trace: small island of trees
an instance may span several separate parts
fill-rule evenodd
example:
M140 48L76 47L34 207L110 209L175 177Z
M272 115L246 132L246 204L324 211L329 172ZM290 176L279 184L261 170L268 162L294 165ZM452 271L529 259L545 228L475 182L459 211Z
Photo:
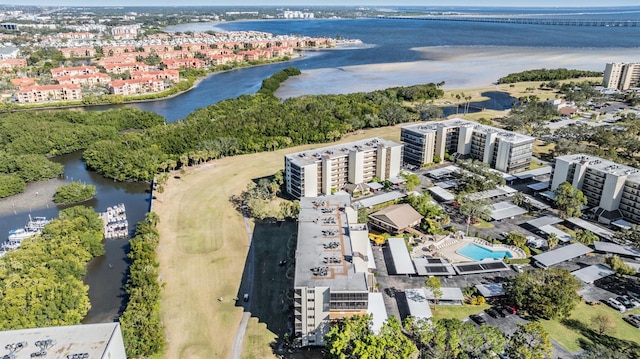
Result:
M94 197L96 193L96 187L92 185L88 185L80 182L71 182L71 183L64 185L57 189L54 195L53 199L54 203L61 204L65 204L76 203L85 201Z

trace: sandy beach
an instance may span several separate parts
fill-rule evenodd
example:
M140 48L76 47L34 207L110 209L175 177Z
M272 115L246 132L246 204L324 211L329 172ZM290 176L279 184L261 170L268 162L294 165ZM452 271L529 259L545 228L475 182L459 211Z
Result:
M554 47L544 48L522 47L462 46L458 47L443 46L439 47L413 48L421 53L424 60L400 63L389 63L330 68L303 71L302 75L290 79L284 83L276 93L279 98L295 97L305 94L329 94L373 91L396 86L406 86L425 83L445 81L444 89L466 89L490 86L499 78L508 74L525 70L543 68L565 68L598 71L603 71L607 62L633 62L640 58L640 48L626 48L622 49L608 48L591 49L559 48Z
M65 183L65 181L61 179L52 179L45 181L41 181L27 184L25 191L26 192L6 198L0 199L0 215L4 215L11 214L48 207L57 206L53 201L53 196L58 187L59 187Z

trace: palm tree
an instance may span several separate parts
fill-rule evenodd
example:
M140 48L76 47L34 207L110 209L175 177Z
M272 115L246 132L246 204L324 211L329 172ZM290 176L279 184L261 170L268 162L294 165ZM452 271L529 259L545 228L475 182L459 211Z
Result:
M551 233L547 238L547 244L549 249L552 249L556 247L559 243L559 238L555 233Z
M460 195L457 201L460 205L459 209L460 213L467 216L466 233L467 237L469 234L469 226L472 220L478 218L485 220L489 220L491 212L489 199L479 198L475 199L470 197L469 195Z
M599 237L590 231L586 230L577 233L575 239L576 242L581 243L587 246L591 245L600 238L597 238Z

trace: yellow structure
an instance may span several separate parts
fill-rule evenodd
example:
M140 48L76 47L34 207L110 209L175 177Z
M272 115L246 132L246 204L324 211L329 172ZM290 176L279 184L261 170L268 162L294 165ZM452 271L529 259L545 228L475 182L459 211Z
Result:
M381 245L385 244L386 240L382 235L378 235L371 233L369 233L368 236L370 240L371 241L377 245Z

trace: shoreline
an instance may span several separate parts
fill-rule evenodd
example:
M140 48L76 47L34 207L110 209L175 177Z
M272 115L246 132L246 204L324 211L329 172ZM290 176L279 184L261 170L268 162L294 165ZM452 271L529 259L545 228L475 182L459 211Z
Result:
M411 49L420 53L423 59L416 61L357 65L307 70L300 75L284 82L275 94L280 100L306 95L342 94L380 90L392 87L444 82L444 90L464 90L495 85L498 79L511 73L543 68L565 68L598 71L603 71L606 63L632 61L640 56L640 48L571 48L549 47L474 46L434 46Z
M0 199L0 216L16 214L44 208L57 207L57 204L53 202L53 196L58 188L66 182L60 178L50 179L50 180L28 183L23 193Z

